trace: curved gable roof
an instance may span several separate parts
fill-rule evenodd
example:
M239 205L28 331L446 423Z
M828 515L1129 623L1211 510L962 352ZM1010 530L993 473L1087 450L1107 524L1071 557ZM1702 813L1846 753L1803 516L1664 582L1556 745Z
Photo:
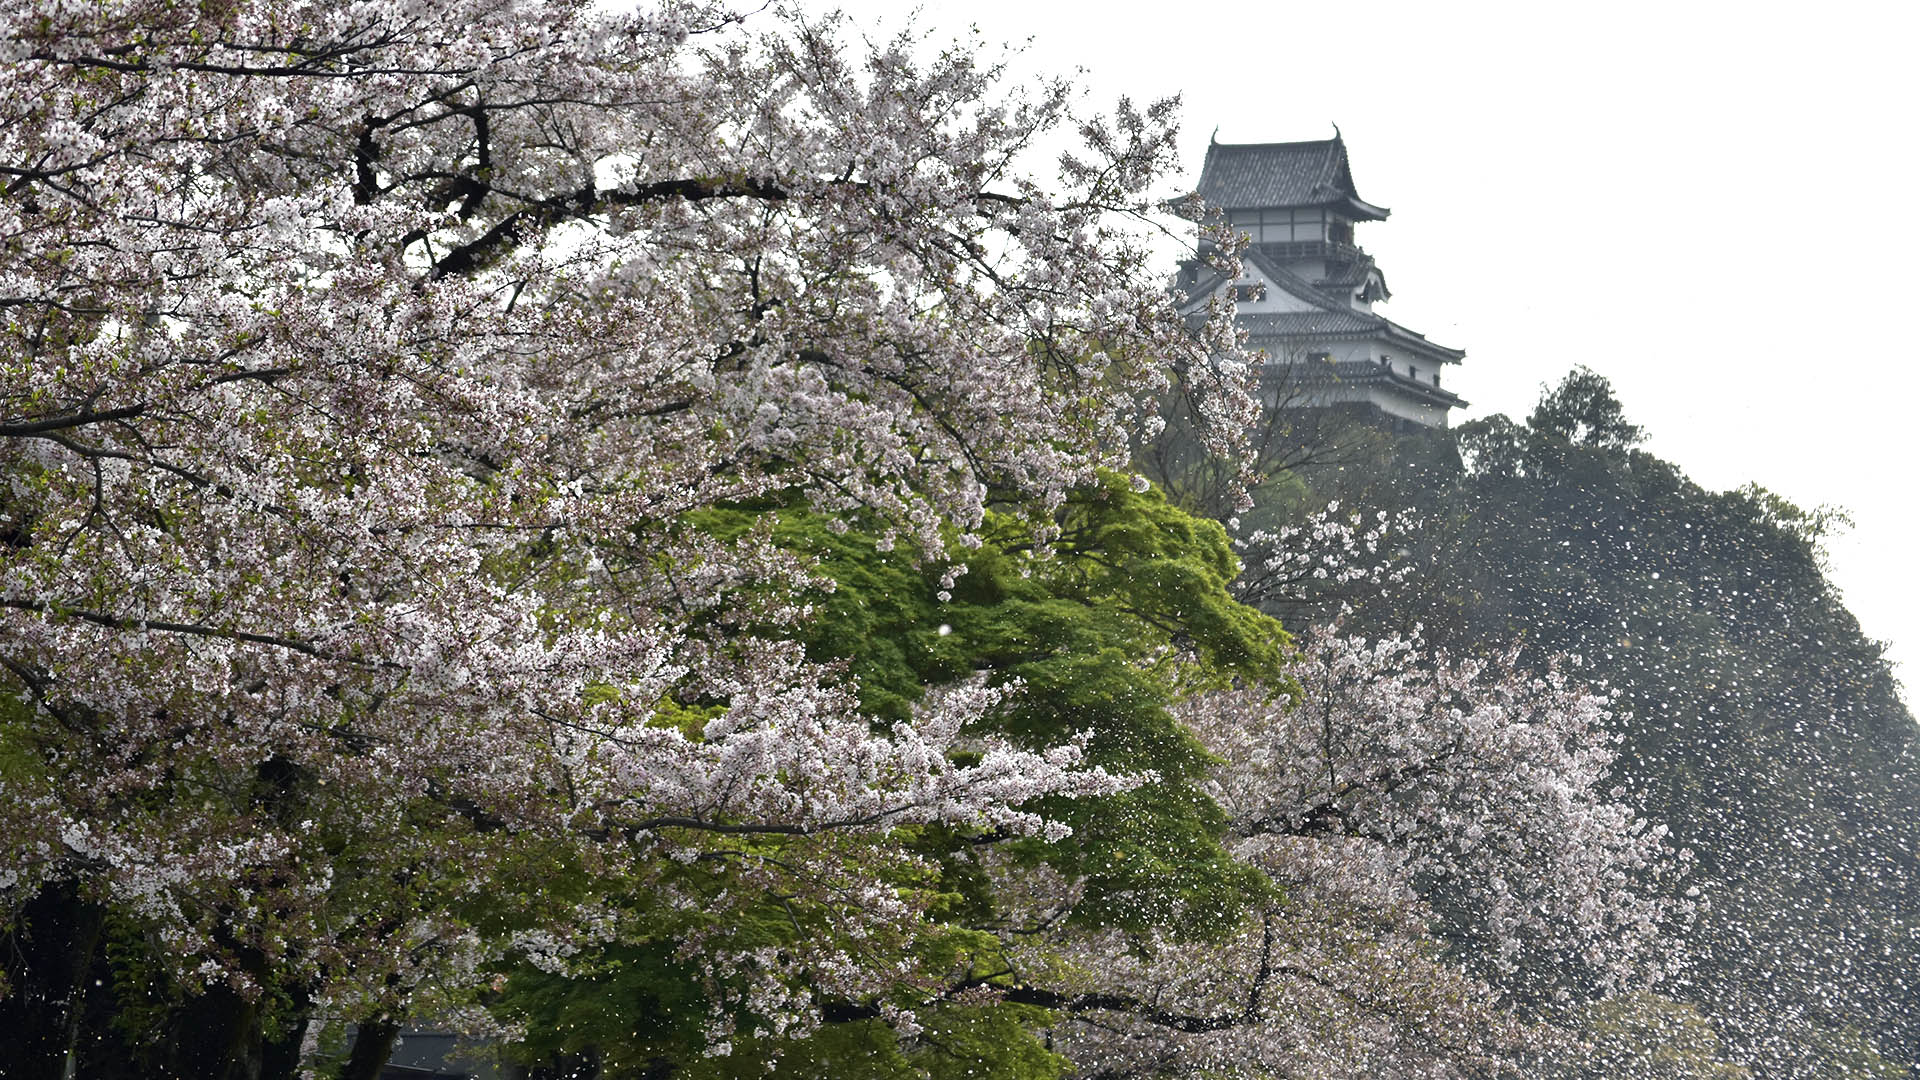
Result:
M1384 220L1390 211L1361 200L1354 187L1347 152L1341 137L1328 140L1280 143L1240 144L1210 144L1199 181L1198 195L1209 204L1227 209L1336 206L1358 219Z

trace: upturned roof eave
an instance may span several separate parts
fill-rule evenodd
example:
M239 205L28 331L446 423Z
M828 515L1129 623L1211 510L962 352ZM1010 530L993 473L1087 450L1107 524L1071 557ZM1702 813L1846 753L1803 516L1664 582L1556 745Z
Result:
M1352 326L1324 329L1251 331L1248 341L1249 346L1257 348L1268 342L1277 343L1375 341L1386 342L1398 352L1411 353L1418 359L1444 364L1461 362L1466 355L1464 351L1437 345L1411 332L1393 333L1394 324L1380 318L1380 324L1369 326ZM1367 313L1354 313L1365 318Z
M1385 220L1391 210L1358 197L1344 141L1337 133L1333 139L1277 143L1210 143L1195 194L1209 205L1231 210L1266 208L1330 208L1356 220ZM1257 180L1247 176L1246 162L1265 158L1257 167L1262 174Z
M1401 393L1424 400L1428 403L1450 408L1464 408L1471 403L1441 387L1424 383L1383 366L1361 361L1335 362L1294 361L1290 362L1268 362L1268 370L1279 369L1303 383L1379 384Z
M1355 221L1384 221L1392 214L1390 209L1335 190L1328 192L1324 198L1312 198L1304 200L1281 201L1260 205L1217 204L1224 212L1261 209L1315 209L1332 210ZM1216 204L1208 202L1210 209Z
M1388 208L1378 206L1365 201L1355 196L1351 196L1340 201L1340 205L1348 209L1357 220L1368 220L1379 221L1387 219L1391 212Z
M1383 317L1386 335L1397 344L1427 352L1431 356L1449 362L1460 362L1466 355L1465 350L1447 347L1431 341L1420 334Z
M1256 268L1271 285L1315 307L1321 314L1364 324L1329 330L1253 333L1248 344L1256 344L1262 340L1385 340L1396 349L1411 351L1426 360L1441 363L1459 363L1465 358L1465 350L1443 346L1379 314L1354 307L1342 297L1319 288L1252 248L1242 256L1244 262ZM1190 318L1204 306L1207 298L1231 283L1223 274L1211 270L1208 277L1196 282L1180 312ZM1265 313L1241 311L1241 318L1256 318Z

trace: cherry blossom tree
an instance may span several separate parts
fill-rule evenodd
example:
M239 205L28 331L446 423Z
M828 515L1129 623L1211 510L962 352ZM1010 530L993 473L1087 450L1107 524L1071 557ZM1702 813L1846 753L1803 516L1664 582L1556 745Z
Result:
M359 1023L349 1074L370 1074L406 1016L473 1005L509 963L563 973L610 942L644 939L711 996L691 1023L703 1054L797 1036L847 1017L921 1033L914 1007L1010 1005L1000 1023L1047 1023L1085 1072L1189 1068L1425 1074L1495 1063L1537 1035L1510 1008L1512 975L1564 956L1597 985L1633 975L1664 916L1634 885L1665 870L1658 837L1605 793L1604 700L1508 663L1427 658L1411 643L1314 638L1300 659L1298 706L1277 660L1284 636L1224 593L1234 562L1223 538L1155 503L1122 521L1112 475L1169 394L1222 454L1258 417L1227 306L1183 320L1149 256L1147 223L1173 155L1171 104L1077 119L1068 82L1012 87L968 45L921 60L912 38L852 48L839 21L677 2L621 18L569 0L42 3L0 19L0 839L0 909L10 921L4 1027L36 1032L0 1070L35 1075L71 1059L90 970L80 943L131 930L194 1026L161 1071L202 1077L290 1074L317 1012ZM911 687L880 720L846 658L810 654L802 633L834 585L819 559L777 535L786 509L915 560L950 604L972 559L1000 559L976 625L1002 667ZM1143 730L1180 770L1220 756L1211 798L1183 773L1105 768L1089 758ZM1020 164L1039 137L1065 127L1084 145L1043 182ZM1109 850L1052 847L1107 798ZM1088 655L1051 669L1032 627L1072 628ZM1273 534L1257 571L1280 583L1336 564L1293 561ZM941 913L959 867L984 885L967 920ZM917 832L960 837L926 858L902 841ZM1155 804L1185 806L1178 831L1145 819ZM1256 891L1248 918L1206 901ZM1074 673L1148 673L1087 689ZM1079 544L1089 557L1025 573ZM1166 835L1204 841L1186 864ZM1057 678L1023 692L1020 670Z
M1325 629L1308 634L1296 668L1300 698L1252 687L1195 695L1180 715L1221 759L1211 790L1233 818L1231 851L1269 876L1274 897L1223 942L1159 940L1131 948L1110 940L1061 941L1029 950L1029 964L1066 964L1083 975L1078 986L1028 998L1063 1010L1057 1041L1088 1075L1468 1076L1509 1070L1575 1046L1575 1033L1554 1015L1557 1001L1643 985L1664 973L1661 937L1686 911L1657 897L1657 886L1685 863L1663 843L1665 830L1636 817L1607 784L1613 739L1605 733L1607 701L1562 674L1530 675L1510 655L1449 659L1399 637L1370 641Z
M421 999L455 1000L487 954L565 951L606 921L578 880L651 882L671 904L679 867L731 836L787 837L781 863L754 865L851 933L916 932L913 904L845 881L883 878L902 853L838 840L918 822L1058 836L1029 806L1037 797L1112 794L1134 781L1080 765L1078 749L961 741L995 694L966 684L931 696L906 720L876 727L839 674L765 628L805 618L809 564L756 531L721 543L690 520L698 509L790 497L938 564L967 554L991 501L1023 515L1042 546L1066 494L1124 459L1144 402L1176 379L1225 440L1255 409L1225 307L1197 327L1176 316L1138 227L1173 152L1169 104L1076 120L1066 81L1014 89L967 47L917 61L911 39L849 50L839 22L681 2L619 18L567 0L202 4L19 4L0 36L0 697L3 701L0 904L40 920L133 917L187 983L234 1002L231 1023L263 1030L324 1000L385 1032ZM1036 136L1067 126L1085 143L1043 184L1017 166ZM57 1041L73 1020L58 985L15 995ZM852 994L893 976L858 949L829 964Z
M1349 598L1379 595L1385 587L1406 581L1415 569L1394 551L1420 524L1412 512L1344 510L1336 499L1302 521L1270 528L1244 528L1238 518L1229 520L1239 534L1234 542L1245 568L1233 587L1239 600L1295 625L1335 618Z

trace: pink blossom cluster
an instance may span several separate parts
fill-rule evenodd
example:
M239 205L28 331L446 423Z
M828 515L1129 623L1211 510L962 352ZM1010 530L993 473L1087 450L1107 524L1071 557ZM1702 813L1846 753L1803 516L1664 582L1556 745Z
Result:
M1346 586L1377 586L1404 581L1413 570L1389 544L1412 534L1417 523L1411 511L1342 512L1337 499L1301 523L1272 529L1255 529L1235 538L1235 546L1246 568L1234 587L1243 602L1259 606L1299 604Z
M682 2L619 18L577 0L44 3L0 15L0 679L6 746L38 764L0 797L0 900L60 878L151 919L190 970L249 988L254 957L330 991L454 982L488 950L553 953L533 928L496 942L457 912L476 895L561 933L590 919L541 905L529 865L647 880L713 836L794 836L790 876L816 882L909 859L882 843L853 858L827 837L927 821L1058 837L1062 828L1025 809L1039 796L1112 793L1131 781L1081 766L1075 746L1036 751L961 737L994 699L975 686L934 694L911 722L882 730L859 711L845 677L783 642L812 571L759 530L724 542L700 528L702 508L793 498L934 558L975 543L989 497L1028 510L1040 535L1069 490L1124 460L1144 400L1178 377L1222 419L1252 415L1229 311L1196 328L1177 316L1148 257L1146 222L1173 151L1170 103L1081 120L1066 80L1013 89L966 48L920 62L909 39L849 49L841 23ZM1064 125L1087 145L1044 184L1015 164L1036 137ZM820 888L852 928L903 924L885 890Z
M1635 815L1609 781L1613 741L1606 733L1608 699L1576 684L1558 669L1530 674L1510 654L1450 659L1403 637L1370 641L1323 628L1305 635L1297 666L1299 698L1256 686L1195 695L1179 711L1184 722L1220 759L1210 791L1231 816L1232 851L1271 880L1276 896L1222 942L1058 939L1031 945L1027 963L1071 964L1083 973L1055 1038L1087 1073L1103 1075L1262 1075L1458 1077L1513 1073L1528 1056L1567 1045L1568 1033L1554 1022L1554 993L1587 995L1644 984L1664 974L1662 935L1687 916L1679 906L1656 898L1656 885L1685 866L1656 826Z

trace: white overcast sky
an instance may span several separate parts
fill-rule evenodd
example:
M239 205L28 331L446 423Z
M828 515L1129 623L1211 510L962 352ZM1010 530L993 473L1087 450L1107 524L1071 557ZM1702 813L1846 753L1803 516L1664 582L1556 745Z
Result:
M1024 45L1020 71L1079 74L1093 104L1182 95L1187 184L1195 179L1211 131L1228 143L1325 138L1340 124L1361 196L1394 212L1387 222L1361 226L1358 241L1376 256L1395 293L1383 313L1469 355L1447 384L1473 403L1463 419L1498 411L1524 417L1542 387L1582 363L1609 377L1654 450L1715 491L1755 481L1803 505L1833 504L1851 512L1857 527L1830 545L1836 581L1869 635L1890 642L1904 680L1920 685L1920 509L1920 361L1908 319L1919 283L1920 211L1916 209L1916 17L1908 4L1245 3L1140 5L935 0L918 8L917 25L945 40L975 27L986 42ZM867 33L899 30L908 6L856 0L839 5Z

